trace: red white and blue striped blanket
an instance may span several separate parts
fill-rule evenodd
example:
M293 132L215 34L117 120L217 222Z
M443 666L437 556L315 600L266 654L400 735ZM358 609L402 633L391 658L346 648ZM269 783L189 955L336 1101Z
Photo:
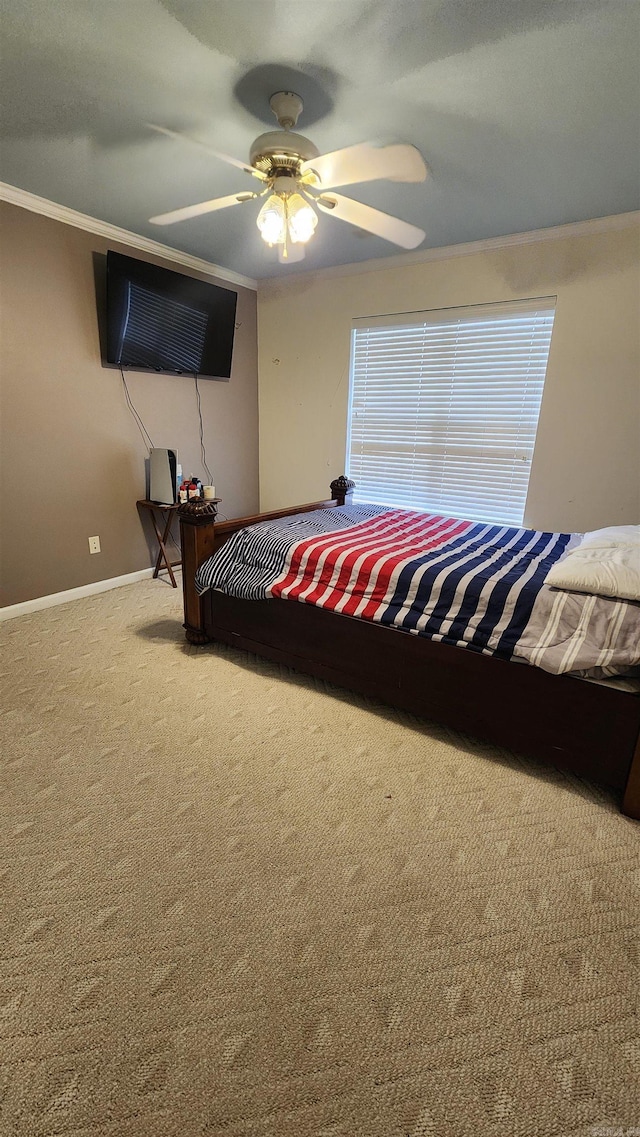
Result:
M569 534L542 532L424 514L409 510L359 504L260 523L237 533L199 571L196 584L200 593L211 587L244 599L279 598L313 604L346 615L377 622L475 651L526 661L535 648L537 664L549 670L588 670L597 663L608 675L627 670L633 661L625 657L623 668L602 668L612 662L612 653L603 655L600 643L597 659L585 656L579 615L575 651L563 651L564 667L554 655L555 640L545 646L553 650L539 652L544 626L531 635L531 616L541 593L555 594L542 584L549 569L576 540Z

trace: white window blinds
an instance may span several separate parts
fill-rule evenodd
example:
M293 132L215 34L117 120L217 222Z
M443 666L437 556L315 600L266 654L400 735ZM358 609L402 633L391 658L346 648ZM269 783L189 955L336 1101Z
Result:
M421 509L450 516L515 525L522 524L555 310L555 298L355 320L352 342L350 405L347 468L356 485L356 499Z

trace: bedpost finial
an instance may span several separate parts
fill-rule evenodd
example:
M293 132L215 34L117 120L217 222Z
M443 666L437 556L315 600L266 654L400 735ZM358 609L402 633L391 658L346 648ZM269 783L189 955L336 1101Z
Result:
M215 520L217 513L217 501L196 498L180 504L178 508L178 512L180 520L193 524L208 524Z
M339 505L344 505L347 497L351 499L356 484L352 479L347 478L344 474L335 479L331 482L330 487L331 494L333 499L337 500Z

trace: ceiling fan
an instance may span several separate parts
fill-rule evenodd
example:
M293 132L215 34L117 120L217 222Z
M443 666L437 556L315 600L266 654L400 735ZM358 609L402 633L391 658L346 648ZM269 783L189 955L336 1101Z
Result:
M220 159L237 167L260 181L263 188L258 192L243 191L178 209L150 218L153 224L168 225L235 205L265 198L256 222L263 238L270 247L277 246L280 261L285 263L304 259L304 244L313 236L318 218L314 208L383 238L405 249L414 249L424 240L425 232L417 227L365 204L333 192L333 188L381 179L408 182L423 182L427 175L426 165L419 151L413 145L397 144L378 147L363 143L322 155L309 139L293 131L303 107L303 100L295 93L282 91L271 96L270 105L281 129L261 134L251 146L249 164L214 150L203 143L160 126L149 124L156 131L170 137L194 143Z

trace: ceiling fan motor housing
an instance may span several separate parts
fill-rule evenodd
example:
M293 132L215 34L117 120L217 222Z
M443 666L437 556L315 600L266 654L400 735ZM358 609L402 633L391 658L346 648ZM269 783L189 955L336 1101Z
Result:
M271 131L260 135L252 144L250 152L250 164L269 176L275 176L279 170L298 172L299 168L302 163L319 155L317 147L308 139L292 131Z

